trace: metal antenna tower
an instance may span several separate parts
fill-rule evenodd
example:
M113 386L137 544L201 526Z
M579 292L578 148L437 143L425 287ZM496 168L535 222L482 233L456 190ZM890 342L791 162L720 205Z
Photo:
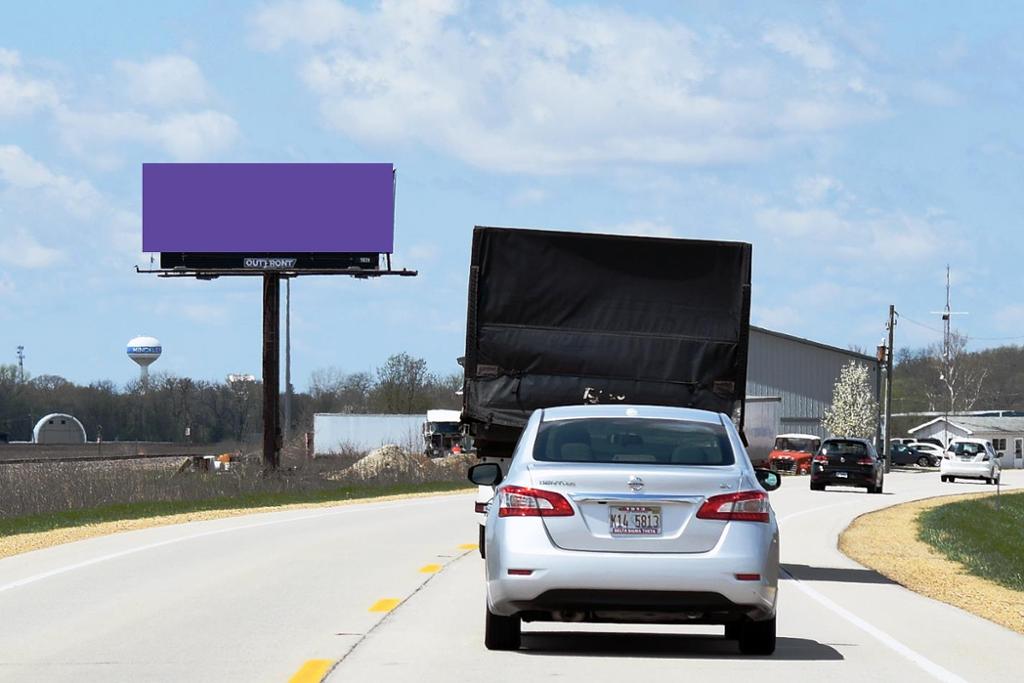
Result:
M968 315L968 312L951 311L951 302L950 267L947 263L946 274L946 304L944 310L931 312L942 316L943 324L943 368L939 378L947 383L948 388L951 378L946 377L950 367L951 316L956 315ZM945 440L947 446L949 441L949 427L948 418L954 407L952 403L953 399L951 392L949 404L945 408Z

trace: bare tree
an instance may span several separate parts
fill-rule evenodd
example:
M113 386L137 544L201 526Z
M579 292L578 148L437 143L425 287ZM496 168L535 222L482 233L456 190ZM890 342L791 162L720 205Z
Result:
M929 347L929 355L938 373L939 385L933 385L929 392L929 397L935 405L942 405L952 413L972 410L979 399L988 369L980 366L967 350L968 336L951 330L947 344L935 344Z

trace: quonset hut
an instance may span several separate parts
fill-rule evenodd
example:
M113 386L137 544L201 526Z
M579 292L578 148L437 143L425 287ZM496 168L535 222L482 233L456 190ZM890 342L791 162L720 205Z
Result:
M79 420L71 415L60 413L54 413L45 416L37 422L33 430L33 443L40 444L78 444L85 443L87 439L85 429Z

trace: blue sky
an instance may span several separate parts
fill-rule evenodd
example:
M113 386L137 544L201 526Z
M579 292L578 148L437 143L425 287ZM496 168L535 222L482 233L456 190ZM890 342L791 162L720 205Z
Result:
M152 370L220 380L229 372L260 374L260 284L255 278L196 282L136 275L141 255L141 163L163 161L383 161L399 168L395 266L420 269L417 279L303 278L293 284L293 378L302 389L315 369L369 370L400 350L422 357L438 372L453 372L464 347L466 276L472 225L501 225L751 241L754 246L753 322L841 347L877 345L890 302L903 314L896 345L918 347L937 341L946 263L952 264L954 308L971 312L957 321L975 348L1024 341L1024 304L1020 280L1023 232L1024 9L1015 3L891 2L816 3L619 2L350 2L307 0L298 2L6 3L0 10L0 362L14 362L16 345L25 345L27 370L87 382L105 378L120 383L138 376L123 347L137 333L160 337L165 353Z

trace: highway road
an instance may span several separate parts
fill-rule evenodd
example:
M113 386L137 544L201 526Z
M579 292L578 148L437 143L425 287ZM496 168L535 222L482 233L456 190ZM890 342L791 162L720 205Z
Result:
M331 668L331 683L372 681L535 680L591 681L736 680L747 675L761 681L1019 681L1024 667L1024 637L957 609L914 594L857 565L836 550L836 536L860 513L913 499L987 489L980 483L939 484L937 473L891 473L884 496L853 490L809 491L806 478L788 478L771 498L782 525L782 558L788 577L780 583L779 646L772 658L747 658L720 635L721 628L525 624L523 651L497 654L483 649L483 566L475 550L476 531L471 494L271 513L124 533L60 546L0 560L0 681L312 681ZM1004 471L1004 483L1024 487L1024 471Z

